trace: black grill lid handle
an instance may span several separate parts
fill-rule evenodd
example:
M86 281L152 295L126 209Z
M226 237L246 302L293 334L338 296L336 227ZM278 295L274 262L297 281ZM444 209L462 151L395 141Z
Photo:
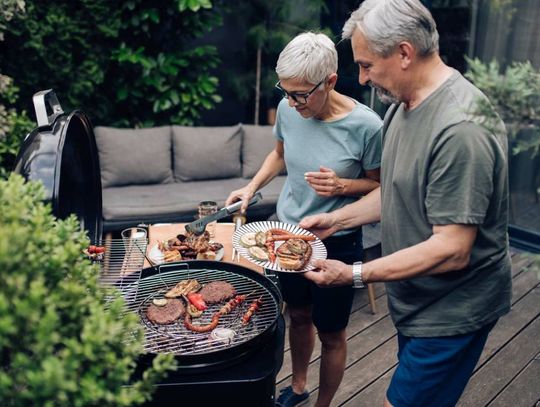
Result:
M33 95L33 100L36 116L38 127L46 127L51 125L59 115L63 114L63 110L54 91L51 89L47 89L49 90L39 91ZM49 106L52 111L51 115L48 114L47 108Z

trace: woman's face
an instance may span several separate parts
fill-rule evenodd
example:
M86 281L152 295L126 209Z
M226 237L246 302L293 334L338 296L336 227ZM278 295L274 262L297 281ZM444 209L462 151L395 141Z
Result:
M279 82L279 85L284 92L284 95L288 96L288 100L289 106L294 107L299 114L305 118L315 117L322 111L327 100L328 93L325 89L325 81L314 84L298 78L294 78L290 79L284 79Z

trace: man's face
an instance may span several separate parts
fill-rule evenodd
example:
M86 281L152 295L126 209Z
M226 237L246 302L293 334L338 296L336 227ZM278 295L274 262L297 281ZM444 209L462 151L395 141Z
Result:
M399 60L397 60L397 52L389 56L384 58L370 51L368 44L364 36L359 30L356 29L351 39L354 60L359 68L359 82L363 85L368 85L376 89L377 95L381 102L385 104L399 103L398 83L396 79L399 78Z

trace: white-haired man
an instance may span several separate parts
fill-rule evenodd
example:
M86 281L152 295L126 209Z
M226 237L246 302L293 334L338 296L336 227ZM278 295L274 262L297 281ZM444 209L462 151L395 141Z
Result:
M277 203L277 214L280 221L296 224L304 217L312 214L331 211L354 201L360 196L379 186L380 144L381 119L366 106L334 90L337 79L337 53L333 42L325 34L303 33L294 38L280 54L276 68L279 81L277 87L282 91L284 98L278 106L274 134L277 140L275 149L268 156L259 171L247 186L230 194L226 204L242 199L245 203L256 192L286 167L288 176ZM329 406L343 376L346 356L346 328L351 308L354 290L350 287L321 288L298 273L279 273L280 287L290 315L290 344L292 364L292 384L283 389L276 402L276 406L291 407L303 402L309 395L306 385L309 360L314 348L316 329L322 345L317 407ZM329 258L352 262L362 259L362 236L360 227L353 227L324 240Z
M368 282L385 281L390 312L398 332L398 364L386 394L385 406L454 406L462 393L480 356L489 332L499 318L510 310L511 279L507 232L508 194L507 159L507 142L502 121L497 132L491 132L474 122L467 113L473 109L477 99L486 97L458 72L443 63L438 52L438 34L431 13L417 0L365 0L344 25L343 38L350 38L355 62L359 67L359 82L374 87L382 101L393 104L384 118L381 186L355 203L330 213L306 217L299 224L325 237L338 231L381 219L383 257L365 264L348 265L335 260L317 261L320 270L306 273L306 277L322 286L346 285L360 287Z

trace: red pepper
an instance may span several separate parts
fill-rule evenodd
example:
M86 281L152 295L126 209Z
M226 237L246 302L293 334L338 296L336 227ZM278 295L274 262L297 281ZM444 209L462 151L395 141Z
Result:
M203 299L201 294L197 293L189 293L188 292L187 297L190 303L194 306L200 311L207 309L207 306Z

